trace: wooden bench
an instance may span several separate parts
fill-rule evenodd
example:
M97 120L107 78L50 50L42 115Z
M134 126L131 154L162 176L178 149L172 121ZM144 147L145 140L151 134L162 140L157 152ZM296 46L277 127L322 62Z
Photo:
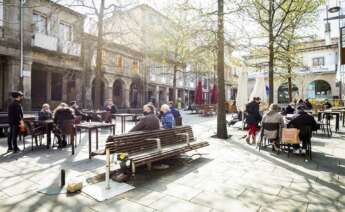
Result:
M204 117L205 116L211 115L215 113L216 113L216 106L214 105L203 105L202 109Z
M151 163L176 156L186 152L198 149L209 145L209 143L205 141L197 141L194 137L191 126L180 126L170 129L162 129L151 131L142 131L114 136L109 136L106 142L105 149L109 149L110 154L119 153L128 153L131 164L132 173L134 176L136 167L147 165L150 170ZM93 155L105 155L106 150L90 153Z

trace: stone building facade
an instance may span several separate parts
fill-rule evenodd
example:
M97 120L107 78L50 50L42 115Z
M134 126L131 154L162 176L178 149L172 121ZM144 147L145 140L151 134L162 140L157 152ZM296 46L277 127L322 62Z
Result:
M122 108L137 108L150 101L154 102L157 106L167 102L172 99L173 64L168 61L163 61L156 57L152 57L140 48L135 48L130 45L120 44L112 40L106 42L103 49L102 74L103 72L101 94L94 94L94 88L96 49L96 37L83 31L85 16L73 10L48 0L36 0L26 1L23 8L23 41L24 45L23 58L23 71L20 70L21 63L19 5L20 1L0 0L0 26L0 111L5 111L10 100L9 93L14 90L23 90L25 97L24 110L38 110L43 103L49 103L53 108L61 102L78 101L81 106L88 108L93 108L94 95L100 95L104 105L111 102ZM176 95L186 106L194 101L196 82L201 79L204 84L204 95L208 95L215 77L212 71L206 69L198 72L198 65L188 63L179 68L177 75L177 86ZM140 5L128 11L145 19L146 24L161 22L166 19L163 15L146 5ZM232 69L227 67L225 76L228 85L227 100L231 97L230 91L238 80L227 80L234 77ZM151 45L153 41L147 33L143 39ZM136 32L127 36L137 36Z
M316 100L316 101L324 99L338 99L340 94L339 86L337 86L338 58L338 50L337 39L333 39L331 43L326 45L324 40L314 40L303 43L303 48L300 49L298 55L301 65L293 68L294 75L292 79L293 89L293 98L297 99L302 98L307 98ZM266 82L268 86L268 64L265 57L257 57L253 56L248 57L249 80L248 91L250 95L255 83L255 79L258 74L264 74L266 78ZM276 74L274 80L274 102L282 104L288 103L288 93L287 80L281 77ZM288 72L285 70L280 69L274 71L284 72Z
M33 108L39 108L43 103L48 102L54 106L59 102L80 99L81 77L83 69L81 62L81 46L80 42L83 31L84 16L74 11L60 5L47 1L37 0L27 1L23 7L23 30L24 56L23 71L20 70L20 31L19 6L13 6L13 4L19 4L20 0L15 2L9 0L5 0L1 9L3 18L1 29L0 47L1 95L1 109L5 111L8 100L9 92L14 90L23 89L25 97L24 105L26 110Z

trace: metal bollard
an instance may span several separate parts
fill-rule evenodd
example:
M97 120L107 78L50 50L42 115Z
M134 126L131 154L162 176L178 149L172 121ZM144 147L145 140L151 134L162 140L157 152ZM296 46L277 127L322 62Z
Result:
M61 186L60 184L61 188L65 186L65 171L63 168L61 171Z

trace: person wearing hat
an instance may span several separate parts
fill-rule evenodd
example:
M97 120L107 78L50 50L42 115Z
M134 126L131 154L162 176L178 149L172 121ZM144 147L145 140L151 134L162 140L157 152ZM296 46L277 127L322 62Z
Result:
M12 151L16 152L20 151L20 150L17 145L17 138L19 134L19 127L23 122L23 111L22 107L20 103L23 98L23 93L20 91L16 91L11 94L14 99L10 105L8 107L8 120L10 128L10 132L8 138L8 152Z
M143 111L144 117L140 119L140 120L130 131L130 132L139 131L151 130L155 130L160 128L160 122L156 115L154 113L154 107L151 105L147 104L143 106Z
M313 131L317 130L318 126L313 116L309 115L308 113L303 110L305 110L305 106L303 105L299 105L297 109L297 113L296 115L292 117L291 121L288 123L287 127L290 128L296 128L300 130L304 128L302 127L309 126L310 126L312 130ZM301 138L301 133L300 135L300 139L302 142L302 153L305 153L306 149L306 139L302 137ZM293 146L295 150L295 151L299 148L299 144Z
M74 111L74 115L77 116L81 116L83 121L89 121L90 119L89 115L85 113L84 113L80 110L79 106L76 101L72 101L71 103L70 101L70 106Z

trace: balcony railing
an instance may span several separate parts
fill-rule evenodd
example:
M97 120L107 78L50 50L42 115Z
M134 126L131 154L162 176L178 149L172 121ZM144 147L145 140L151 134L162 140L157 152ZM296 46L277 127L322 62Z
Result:
M78 43L73 42L69 41L59 40L59 51L65 54L71 55L73 56L77 56L79 57L81 53L81 45Z
M57 51L57 47L58 39L55 37L51 36L41 33L35 33L32 40L32 46L37 47L44 49L46 49L52 51Z

